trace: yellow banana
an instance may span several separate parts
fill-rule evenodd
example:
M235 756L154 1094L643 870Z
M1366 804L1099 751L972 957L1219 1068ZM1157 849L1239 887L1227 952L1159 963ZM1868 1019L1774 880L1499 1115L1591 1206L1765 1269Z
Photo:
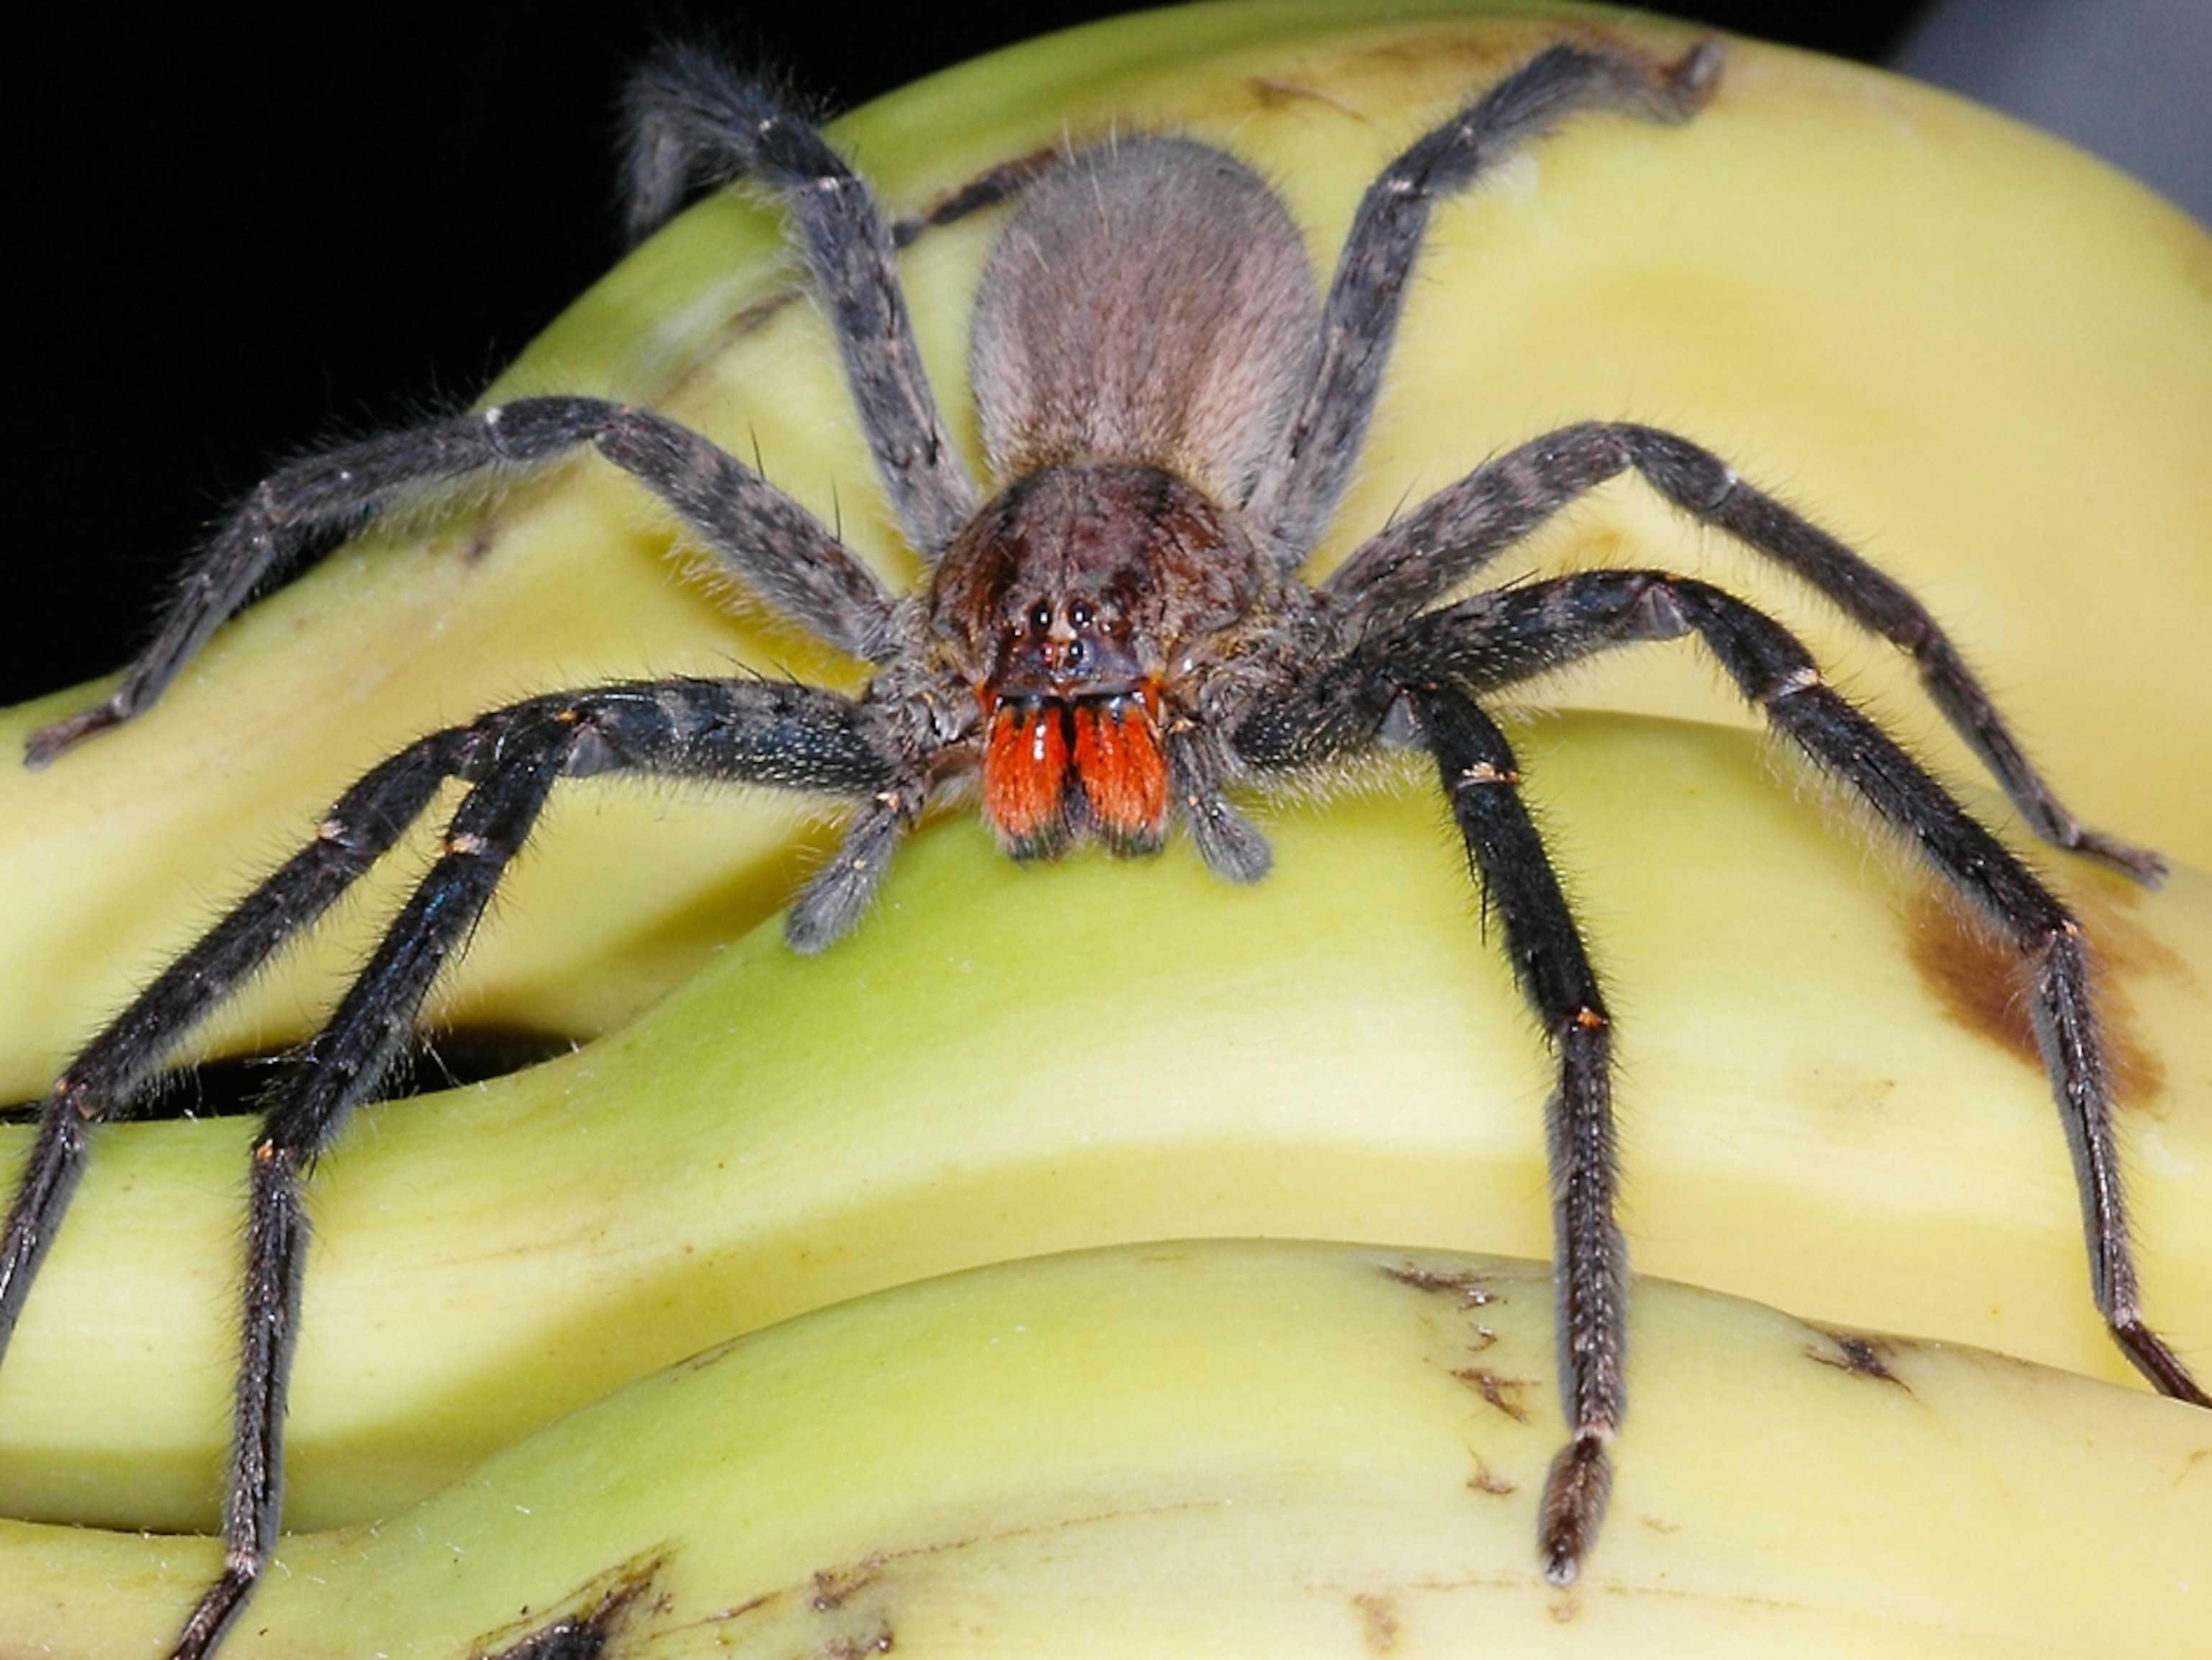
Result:
M1277 873L1254 891L1227 891L1176 849L1157 866L1013 870L957 822L919 836L855 938L813 962L754 932L820 841L789 806L574 787L445 996L447 1018L599 1038L566 1061L374 1114L317 1178L319 1242L292 1402L289 1519L304 1528L394 1513L526 1432L731 1332L945 1268L1109 1241L1251 1232L1547 1251L1540 1054L1425 787L1390 777L1358 799L1276 806ZM2071 797L2102 822L2198 865L2212 861L2212 782L2182 758L2212 750L2212 690L2191 670L2212 590L2202 540L2212 516L2212 245L2166 207L2063 149L1927 91L1802 56L1737 46L1715 106L1679 134L1586 122L1441 214L1363 471L1322 559L1497 448L1566 418L1626 414L1692 432L1862 544L1950 622ZM2006 961L1954 921L1917 869L1884 861L1768 774L1742 733L1611 714L1540 727L1521 746L1620 1014L1631 1237L1642 1269L1753 1293L1813 1317L1964 1341L2124 1377L2088 1304L2062 1134L2009 1006ZM0 1065L21 1099L366 764L425 727L541 686L745 660L849 681L852 667L666 580L667 532L622 482L580 467L346 551L228 629L150 716L35 775L0 772L0 855L14 879L0 962ZM1187 126L1261 161L1327 255L1373 168L1427 119L1565 27L1626 34L1663 52L1684 32L1575 8L1403 9L1386 26L1328 7L1269 5L1134 19L941 76L838 129L898 210L920 211L993 162L1115 124ZM110 1129L0 1373L0 1511L133 1526L206 1526L224 1419L244 1127L219 1122ZM658 237L547 334L500 392L576 388L647 400L765 461L773 477L847 535L902 577L819 323L782 294L773 216L718 200ZM2124 1055L2148 1310L2196 1357L2212 1337L2212 885L2187 869L2155 897L2058 866L2099 946ZM199 1054L275 1048L303 1034L408 874L403 858L363 903L207 1031ZM1623 484L1531 544L1532 561L1714 568L1717 547ZM926 234L904 265L932 374L958 411L967 301L991 227L975 220ZM1717 721L1743 718L1679 652L1623 661L1571 688L1571 702ZM1956 775L1966 764L1887 654L1815 618L1806 632ZM1629 1483L1701 1474L1644 1426L1666 1400L1640 1337L1620 1511L1596 1563L1626 1548ZM1733 554L1724 581L1789 616L1802 596ZM1504 1572L1536 1607L1525 1515ZM2126 1421L2201 1427L2177 1408L2125 1400ZM2021 1507L1970 1483L1993 1538ZM81 691L0 722L13 743ZM175 1584L196 1584L211 1557L178 1548ZM247 1624L279 1620L277 1574ZM811 1571L775 1557L764 1587Z
M762 927L635 1023L568 1057L480 1085L382 1107L320 1167L313 1188L318 1238L292 1394L288 1516L306 1527L391 1512L527 1430L726 1335L877 1287L985 1262L1104 1243L1203 1233L1378 1239L1549 1253L1540 1128L1547 1063L1423 780L1273 818L1278 870L1255 889L1231 889L1189 860L1015 867L963 819L925 830L902 855L878 914L832 952L802 959ZM2008 957L1955 921L1917 866L1874 860L1821 800L1779 787L1747 733L1626 716L1574 715L1543 727L1522 746L1620 1000L1632 1249L1644 1271L1745 1291L1826 1320L1961 1340L2120 1380L2130 1376L2090 1306L2063 1133L2011 996ZM112 1128L25 1312L0 1383L0 1481L7 1513L181 1529L210 1523L229 1383L240 1177L252 1124L236 1120ZM2184 1344L2212 1329L2211 880L2184 869L2154 898L2075 872L2067 888L2100 941L2124 1056L2147 1306Z
M1991 680L2049 771L2092 814L2187 862L2212 864L2212 773L2183 760L2212 749L2212 684L2194 667L2212 587L2201 527L2212 518L2212 292L2204 232L2097 162L1942 94L1834 62L1740 42L1711 108L1675 133L1594 119L1574 125L1438 216L1360 474L1316 563L1322 567L1400 506L1532 432L1595 414L1656 420L1707 441L1917 587ZM365 538L229 627L149 717L35 775L0 767L0 853L13 879L0 983L0 1091L33 1098L91 1028L186 942L364 769L423 729L535 689L638 672L720 672L732 659L850 683L857 672L787 629L732 620L713 593L670 581L669 526L612 470L592 465L515 489L495 505ZM1407 4L1383 23L1331 1L1191 9L1036 42L933 78L836 129L899 213L922 212L994 163L1117 125L1175 125L1234 143L1279 181L1325 262L1375 167L1427 120L1565 28L1600 29L1663 52L1689 30L1589 9ZM776 216L726 197L690 212L578 302L498 384L495 395L568 388L651 401L749 455L902 583L913 575L876 499L824 326L790 295ZM789 803L587 796L547 832L443 998L452 1020L588 1036L619 1024L782 902L817 837ZM1973 764L1923 704L1906 666L1806 605L1802 593L1620 481L1531 544L1529 563L1651 562L1710 571L1801 625L1827 662L1954 775ZM304 1035L405 881L398 870L207 1031L204 1054L276 1048ZM927 362L958 436L972 443L963 358L969 300L993 227L985 217L924 234L902 265ZM1671 651L1619 659L1562 689L1562 701L1751 724L1708 668ZM76 690L19 712L14 734L83 703Z
M2201 1648L2212 1462L2192 1409L1971 1349L1869 1339L1675 1284L1640 1282L1631 1335L1640 1383L1608 1537L1583 1581L1565 1592L1545 1585L1528 1548L1536 1488L1553 1446L1549 1271L1540 1263L1376 1247L1184 1241L1027 1261L863 1298L708 1352L541 1432L410 1511L356 1528L293 1537L228 1653L308 1660L381 1655L1216 1656L1230 1651L1357 1657L1596 1655L1993 1657L2191 1653ZM0 1597L0 1654L90 1659L155 1651L215 1563L215 1544L0 1523L0 1585L41 1590Z

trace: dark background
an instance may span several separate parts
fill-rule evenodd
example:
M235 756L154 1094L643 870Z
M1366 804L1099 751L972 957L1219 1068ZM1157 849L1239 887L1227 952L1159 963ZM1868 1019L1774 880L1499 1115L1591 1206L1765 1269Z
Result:
M322 436L392 423L433 404L461 404L615 258L612 96L627 64L661 33L684 30L684 13L604 0L580 27L556 23L552 9L454 8L434 28L340 8L297 8L282 29L223 19L198 6L125 26L91 11L46 21L60 33L43 46L11 37L0 75L12 124L9 250L10 477L0 498L17 621L0 663L0 704L115 668L143 637L161 583L215 516L277 459ZM840 7L750 11L717 32L742 58L774 65L842 107L995 46L1129 7L1064 4L933 6L881 38ZM1689 9L1726 28L1879 60L1899 41L1917 3L1830 7L1703 0Z

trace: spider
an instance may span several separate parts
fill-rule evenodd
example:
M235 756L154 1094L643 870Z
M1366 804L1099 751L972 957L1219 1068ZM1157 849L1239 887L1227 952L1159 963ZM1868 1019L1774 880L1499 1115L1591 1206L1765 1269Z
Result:
M862 428L896 519L927 569L919 592L895 596L823 525L711 441L649 409L575 396L530 397L331 450L272 473L217 532L112 696L33 736L32 766L144 711L216 625L278 564L421 488L596 452L662 500L757 598L874 668L860 695L761 678L639 680L533 696L415 739L343 792L300 849L155 979L53 1081L0 1239L0 1342L4 1344L89 1153L91 1125L124 1112L185 1032L391 849L448 778L469 787L430 867L276 1096L251 1148L241 1353L224 1517L225 1565L179 1633L174 1657L212 1653L267 1565L278 1525L285 1391L305 1271L304 1175L405 1047L439 967L460 949L560 780L611 772L763 784L854 802L839 847L785 915L791 946L818 952L857 924L901 839L937 799L967 789L1012 857L1046 859L1091 842L1120 856L1155 854L1179 824L1214 873L1239 884L1267 874L1269 845L1231 797L1239 784L1335 765L1385 743L1425 751L1557 1068L1549 1120L1563 1442L1540 1494L1535 1550L1547 1578L1569 1584L1598 1539L1624 1408L1625 1244L1616 1223L1607 1006L1521 791L1515 753L1483 703L1488 695L1610 648L1694 636L1780 733L1853 787L2022 952L2045 1060L2074 1151L2098 1304L2121 1349L2163 1394L2212 1403L2141 1314L2116 1163L2108 1078L2081 929L2057 899L1876 725L1835 691L1781 624L1708 583L1655 569L1597 569L1453 598L1482 568L1601 483L1632 471L1674 506L1799 576L1914 658L1929 695L2045 840L2154 884L2160 860L2078 822L2031 764L1936 622L1901 587L1688 438L1646 426L1593 419L1529 439L1401 514L1316 583L1297 575L1344 492L1370 415L1430 212L1505 155L1581 112L1682 124L1711 95L1723 54L1708 40L1669 64L1572 41L1540 52L1397 155L1366 189L1324 295L1282 201L1228 152L1181 137L1141 134L1061 156L1023 175L975 301L971 360L988 490L945 440L909 325L887 228L865 184L810 124L702 51L664 51L629 86L631 228L651 231L696 188L753 179L780 192L836 334Z

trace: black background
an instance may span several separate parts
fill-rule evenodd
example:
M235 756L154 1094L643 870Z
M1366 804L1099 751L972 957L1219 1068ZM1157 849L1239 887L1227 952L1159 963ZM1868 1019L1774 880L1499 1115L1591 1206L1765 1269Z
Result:
M456 8L433 27L380 14L301 7L277 27L186 8L127 25L101 15L48 18L49 41L11 40L5 54L14 204L8 212L11 426L4 518L15 626L0 660L0 704L115 668L143 636L161 583L213 518L278 459L331 433L357 433L431 405L463 404L615 257L612 97L626 66L660 35L688 31L685 13L604 2L597 12ZM994 46L1128 7L1098 4L957 5L885 27L826 4L801 17L757 10L714 26L742 60L770 64L842 107ZM1892 49L1917 5L1845 8L1704 0L1696 13L1721 27L1873 60Z

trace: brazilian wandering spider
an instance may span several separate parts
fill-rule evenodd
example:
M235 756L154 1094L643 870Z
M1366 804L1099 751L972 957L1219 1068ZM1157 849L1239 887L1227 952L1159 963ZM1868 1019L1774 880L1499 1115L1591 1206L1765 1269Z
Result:
M785 922L793 946L820 951L856 923L900 838L941 792L971 787L1008 853L1044 858L1092 840L1121 854L1155 852L1178 824L1216 874L1243 883L1267 873L1268 847L1228 794L1241 782L1332 765L1388 740L1427 751L1558 1065L1552 1120L1561 1389L1569 1432L1541 1496L1538 1549L1547 1577L1571 1581L1602 1521L1623 1389L1624 1245L1615 1225L1608 1014L1521 795L1514 755L1480 698L1612 646L1695 635L1777 729L1857 791L2022 951L2045 1056L2075 1149L2099 1306L2129 1358L2165 1393L2212 1405L2139 1312L2116 1171L2107 1079L2081 933L2059 902L1879 729L1834 692L1783 627L1706 583L1650 569L1586 572L1449 599L1476 572L1593 487L1625 472L1808 581L1916 660L1929 694L2045 839L2150 882L2159 860L2078 824L2030 765L1937 625L1900 587L1687 439L1644 426L1589 421L1532 439L1399 515L1313 587L1295 575L1345 493L1430 211L1501 155L1582 111L1672 125L1695 115L1721 70L1714 46L1664 65L1568 44L1540 53L1400 155L1364 198L1325 298L1279 200L1227 154L1180 138L1133 137L1061 159L1025 181L976 300L971 362L991 490L988 501L943 435L906 317L886 230L865 187L808 125L701 54L667 52L633 83L632 225L649 231L695 186L751 176L784 192L892 508L929 574L920 593L896 598L818 522L711 443L647 410L575 397L534 397L325 453L272 474L216 535L113 696L37 734L33 765L146 709L204 638L276 566L419 487L596 451L661 498L757 598L877 669L860 696L760 679L638 681L533 697L414 741L343 794L300 851L155 981L55 1079L0 1243L0 1341L5 1341L85 1162L93 1122L120 1115L185 1032L390 849L449 778L470 786L431 868L284 1088L254 1146L226 1566L187 1621L174 1653L210 1653L266 1565L277 1527L284 1394L305 1264L304 1171L404 1049L440 964L460 948L560 777L621 772L773 785L854 801L840 852L799 893Z

